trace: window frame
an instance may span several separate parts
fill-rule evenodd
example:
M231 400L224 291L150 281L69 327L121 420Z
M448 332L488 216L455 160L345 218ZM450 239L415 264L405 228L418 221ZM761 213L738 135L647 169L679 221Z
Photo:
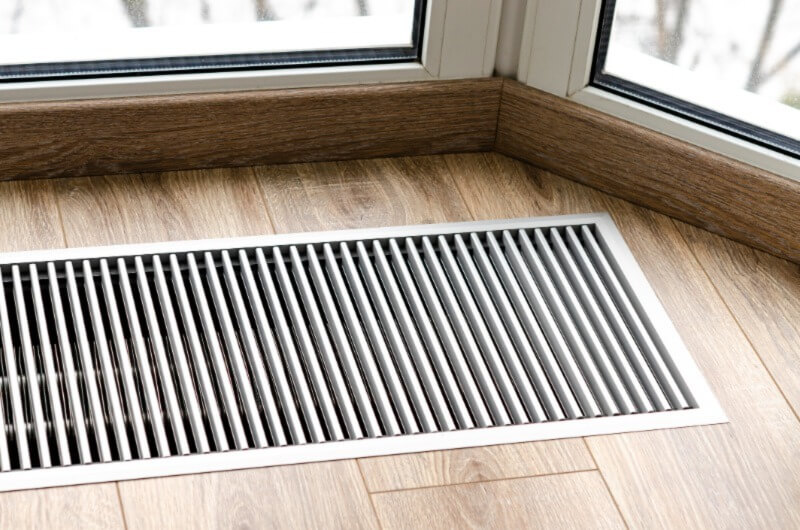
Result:
M800 159L744 137L650 105L617 91L593 84L593 68L600 28L603 0L528 0L525 10L520 58L516 75L518 80L527 85L565 98L647 128L800 182Z
M426 0L420 60L379 64L357 64L337 66L318 66L189 73L172 73L141 76L114 76L72 79L36 80L0 83L0 102L24 102L140 96L327 86L375 83L405 82L492 76L503 0Z

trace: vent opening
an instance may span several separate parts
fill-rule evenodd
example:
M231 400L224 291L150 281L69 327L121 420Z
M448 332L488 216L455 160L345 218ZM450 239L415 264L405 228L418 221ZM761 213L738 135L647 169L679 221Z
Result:
M710 423L725 421L720 408L608 216L591 215L143 245L6 254L0 263L0 490L237 468Z

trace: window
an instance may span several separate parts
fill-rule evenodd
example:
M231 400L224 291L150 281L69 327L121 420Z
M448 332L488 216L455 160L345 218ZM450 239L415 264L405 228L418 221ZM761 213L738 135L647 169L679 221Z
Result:
M592 80L593 85L793 156L800 155L800 6L799 0L607 0L603 6Z
M0 80L5 82L119 75L161 74L179 72L218 71L335 64L340 65L418 61L421 52L424 4L422 0L64 0L57 1L4 0L0 4Z
M492 76L503 0L0 0L0 103L252 90L481 77Z

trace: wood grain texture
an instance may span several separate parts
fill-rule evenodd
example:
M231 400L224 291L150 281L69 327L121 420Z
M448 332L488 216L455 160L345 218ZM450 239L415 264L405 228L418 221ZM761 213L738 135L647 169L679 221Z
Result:
M508 478L524 477L596 469L582 439L559 440L421 453L361 459L359 463L369 492L376 492L486 481Z
M272 229L260 192L257 188L250 168L224 169L69 179L53 180L57 190L68 246L86 246L255 235L272 233Z
M512 81L505 81L502 96L495 150L554 171L575 180L706 229L800 263L800 184L717 154Z
M319 528L366 529L378 528L374 512L355 463L351 460L308 465L278 467L265 469L125 482L119 484L121 497L125 507L126 521L128 530L181 528L204 529L257 528L315 529Z
M469 80L188 95L0 105L0 179L95 175L259 164L487 150L493 147L501 79Z
M346 461L275 469L262 469L118 483L128 528L147 528L318 527L370 528L375 526L374 516L356 462ZM212 237L226 237L271 233L272 229L261 195L250 169L234 169L178 172L147 175L130 175L105 178L86 178L51 181L58 191L66 237L71 246L95 245Z
M702 230L676 221L680 231L715 285L723 299L793 408L800 418L800 266L727 239L716 237Z
M442 157L422 157L256 167L255 172L269 209L276 232L290 232L449 222L472 219ZM393 456L363 461L362 470L371 490L435 485L489 478L502 478L592 468L591 458L583 444L576 440L568 440L503 447L488 447L443 453Z
M535 528L558 529L603 529L626 528L598 472L576 473L471 484L373 494L373 500L381 525L385 530L404 529L425 529L480 528L503 529Z
M114 483L98 485L0 493L0 528L88 528L123 528L121 508ZM15 251L63 247L64 243L53 185L49 182L0 182L0 251Z
M629 526L636 528L795 528L800 526L800 424L682 237L672 219L526 165L493 154L444 157L475 218L507 217L609 211L687 346L732 421L725 425L636 433L588 438L587 442Z
M48 248L60 248L65 245L60 225L58 210L52 183L8 182L0 184L0 251L18 251Z
M108 484L22 491L0 494L0 528L9 529L64 529L86 530L125 529L123 515L115 483Z
M470 219L470 215L439 157L403 158L255 167L255 172L277 232L294 232L412 224L435 223Z

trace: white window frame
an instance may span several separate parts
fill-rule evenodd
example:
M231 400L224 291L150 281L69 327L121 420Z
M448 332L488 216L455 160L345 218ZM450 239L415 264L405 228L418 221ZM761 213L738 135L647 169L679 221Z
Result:
M325 86L370 83L382 83L484 77L493 75L502 0L427 0L422 55L421 61L390 64L335 66L318 66L302 68L239 71L96 78L66 80L17 82L0 84L0 102L24 102L214 92Z
M591 71L602 0L528 0L525 8L518 67L516 74L518 80L527 85L565 98L647 128L794 180L800 181L800 160L654 108L590 85Z

